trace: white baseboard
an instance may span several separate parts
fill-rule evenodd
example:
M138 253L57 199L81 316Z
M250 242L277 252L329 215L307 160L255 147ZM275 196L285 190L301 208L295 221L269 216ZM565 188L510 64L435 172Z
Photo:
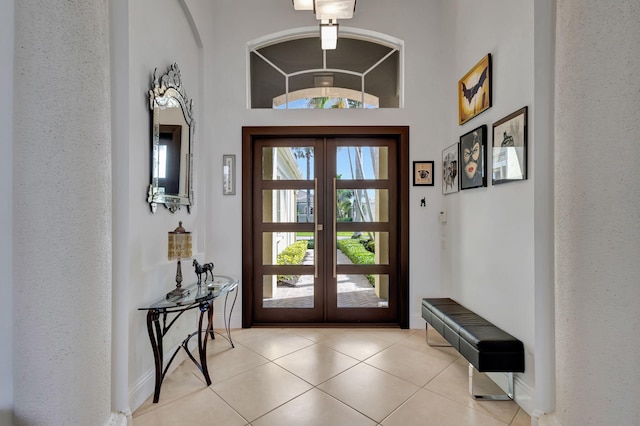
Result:
M134 412L138 408L153 394L155 387L155 369L152 367L141 376L129 390L129 405ZM183 350L179 350L167 374L169 374L188 357ZM215 330L223 330L225 326L224 317L222 312L218 313L214 313L213 321ZM230 320L231 328L241 328L242 322L241 312L235 312L235 308ZM172 348L164 350L166 354L172 354L181 345L178 344ZM197 359L197 345L192 352Z
M531 417L535 407L535 390L521 378L520 374L514 373L514 401ZM506 394L508 385L508 375L505 373L486 373ZM412 313L410 316L410 329L424 329L426 322L422 317L421 313Z
M155 383L155 376L154 369L149 369L134 383L133 387L129 389L129 398L128 396L129 405L134 413L154 391Z
M133 387L129 389L129 406L134 412L154 393L155 387L155 369L153 367L148 370L134 383ZM184 351L180 350L173 361L167 373L168 375L187 358L187 356ZM180 345L179 344L164 353L172 354Z
M531 417L531 426L563 426L557 418L555 412L550 414L538 413L534 412L534 413Z
M422 317L421 312L417 312L419 313L412 313L410 314L409 323L410 329L425 329L425 325L426 323L424 319Z
M115 413L117 412L112 412L110 417L104 426L127 426L132 423L131 414L126 414L121 412Z
M231 317L230 323L231 329L238 328L242 328L242 319L241 312L236 313L234 308L234 313ZM222 312L218 313L214 313L213 321L215 329L224 329L225 324L224 319Z
M129 392L129 402L134 411L140 406L153 394L155 385L155 374L154 369L150 369L136 382ZM514 382L515 402L526 412L531 416L535 408L535 390L530 386L516 373L514 376ZM508 381L508 377L506 373L486 373L506 393ZM410 329L424 329L425 322L420 313L412 313L410 316ZM222 313L214 314L213 322L216 329L224 329L224 317ZM230 321L231 328L241 328L242 322L241 313L233 314ZM172 371L187 358L185 352L180 350L169 371ZM166 353L172 353L178 347L178 345ZM116 423L113 425L120 425Z
M530 417L535 409L535 390L525 382L522 380L521 376L514 372L514 400ZM493 381L506 393L508 386L508 377L507 373L484 373Z

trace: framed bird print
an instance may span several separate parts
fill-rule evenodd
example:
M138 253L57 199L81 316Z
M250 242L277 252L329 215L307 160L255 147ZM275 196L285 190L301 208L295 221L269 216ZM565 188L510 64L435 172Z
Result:
M487 158L487 125L483 125L465 134L460 137L460 154L461 158L460 171L460 187L462 190L487 186L486 170Z
M491 95L491 79L492 75L491 64L491 54L488 54L477 63L463 78L459 80L458 89L459 123L461 125L492 106Z
M493 185L514 181L527 180L527 112L528 108L525 106L493 124L492 172L492 183Z

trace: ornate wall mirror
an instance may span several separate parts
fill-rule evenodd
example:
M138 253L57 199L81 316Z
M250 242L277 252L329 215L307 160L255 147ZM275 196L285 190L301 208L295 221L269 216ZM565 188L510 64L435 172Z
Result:
M190 214L190 208L193 204L193 189L192 185L193 169L193 138L195 124L192 111L193 101L189 99L182 84L181 75L178 67L175 63L169 67L166 73L159 77L156 68L152 75L152 87L149 93L149 104L152 114L151 182L149 186L147 200L150 205L152 213L155 213L158 204L164 204L173 214L184 205Z

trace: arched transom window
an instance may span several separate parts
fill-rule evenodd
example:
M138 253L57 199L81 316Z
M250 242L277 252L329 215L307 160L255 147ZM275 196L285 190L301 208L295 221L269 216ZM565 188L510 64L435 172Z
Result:
M341 30L336 50L322 50L317 27L310 29L302 29L297 34L275 35L249 44L250 82L250 107L283 109L306 108L398 108L402 106L402 42L376 33Z

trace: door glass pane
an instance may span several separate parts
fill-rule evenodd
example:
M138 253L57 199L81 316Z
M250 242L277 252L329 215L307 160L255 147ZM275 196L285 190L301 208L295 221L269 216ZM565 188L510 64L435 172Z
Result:
M338 308L388 308L389 280L389 275L377 275L339 274L337 277L337 300Z
M337 241L337 250L336 257L338 265L356 264L369 265L385 265L389 264L389 232L376 232L348 233L338 232Z
M314 222L314 209L315 193L313 189L305 189L303 190L292 189L288 190L263 190L263 223L299 223Z
M310 146L304 147L264 147L262 150L262 176L263 180L312 180L314 177L314 148Z
M277 275L263 275L263 299L262 308L314 308L314 275L287 276Z
M389 191L385 189L337 189L335 202L337 222L389 222Z
M312 232L263 232L263 265L314 265L314 241Z
M366 179L375 180L384 180L388 179L388 147L356 147L342 146L337 148L336 154L337 158L337 178L349 180L362 180Z

